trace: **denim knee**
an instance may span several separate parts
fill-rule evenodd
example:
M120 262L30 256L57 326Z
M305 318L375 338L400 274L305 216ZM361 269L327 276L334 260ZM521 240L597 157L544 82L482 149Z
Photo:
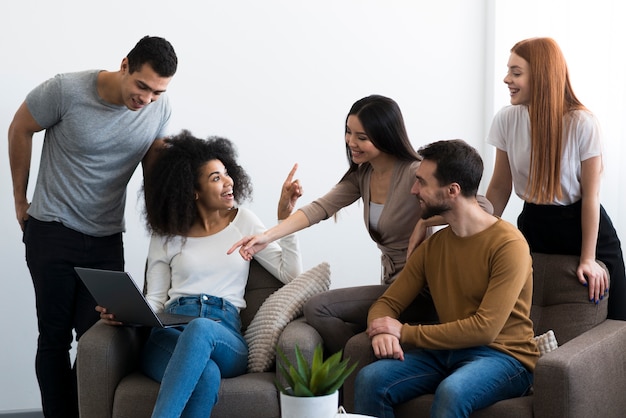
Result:
M439 385L436 390L431 412L432 416L437 418L452 417L461 417L469 416L472 411L472 404L470 400L466 399L466 395L463 386L452 383L444 379Z
M378 361L368 365L360 370L357 375L355 381L355 387L354 400L357 411L366 411L370 410L372 404L378 404L385 396L385 392L387 388L380 384L381 374L380 365L384 362Z

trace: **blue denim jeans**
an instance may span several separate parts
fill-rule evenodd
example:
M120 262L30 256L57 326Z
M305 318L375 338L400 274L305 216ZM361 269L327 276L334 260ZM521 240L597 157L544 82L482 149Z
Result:
M248 347L240 332L241 326L238 309L227 301L217 297L206 295L179 298L169 307L168 312L199 316L187 325L173 328L153 328L142 353L141 366L144 374L162 383L152 417L209 417L213 407L217 401L221 377L232 377L245 373L247 364Z
M473 411L487 407L501 400L526 395L532 386L533 376L520 362L511 356L485 346L464 349L452 350L437 350L417 349L406 352L404 361L389 359L381 359L363 368L357 375L355 386L355 413L385 418L394 417L393 406L397 405L424 394L435 394L434 400L431 410L431 417L441 418L446 417L452 418L469 417Z

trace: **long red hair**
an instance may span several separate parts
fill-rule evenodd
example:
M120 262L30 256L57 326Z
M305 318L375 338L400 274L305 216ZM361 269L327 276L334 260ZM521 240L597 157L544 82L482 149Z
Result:
M563 149L563 140L564 120L569 112L574 110L585 109L584 105L577 99L571 86L566 61L558 44L552 38L532 38L517 42L510 51L528 62L530 69L530 82L531 96L529 106L529 111L531 130L531 149L529 179L526 188L527 197L530 201L541 204L546 204L562 197L560 177L560 168Z

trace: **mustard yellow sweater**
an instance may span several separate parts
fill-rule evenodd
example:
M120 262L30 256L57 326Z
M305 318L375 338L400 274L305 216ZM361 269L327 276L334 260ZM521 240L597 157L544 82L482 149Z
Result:
M376 318L387 316L396 318L414 299L425 285L429 286L441 324L431 325L416 325L404 324L401 333L401 342L429 349L458 349L486 345L516 358L529 370L533 370L539 355L529 314L532 302L532 261L528 245L522 234L513 225L499 218L496 223L480 233L467 237L457 237L449 227L440 230L424 242L411 256L405 267L394 282L369 311L368 322Z

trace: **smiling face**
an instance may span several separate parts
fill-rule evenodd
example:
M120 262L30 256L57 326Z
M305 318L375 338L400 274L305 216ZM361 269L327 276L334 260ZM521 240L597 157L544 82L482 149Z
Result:
M227 172L226 168L220 160L210 160L201 168L199 177L197 181L198 184L196 205L199 209L212 210L221 210L233 208L235 201L233 193L234 182Z
M507 66L508 66L508 71L503 81L508 86L510 93L510 102L514 105L529 105L531 96L530 83L530 67L528 62L516 54L515 53L511 53Z
M165 92L172 77L162 77L155 72L149 64L143 64L141 68L131 74L128 68L128 61L125 57L119 70L122 76L121 89L121 104L125 105L129 110L136 111L140 110L152 102L157 101L161 94Z
M421 219L427 219L433 216L443 214L452 208L446 200L445 186L441 186L433 174L436 172L436 163L429 160L423 160L416 171L416 180L410 192L417 197L422 210L421 215Z
M361 164L366 162L370 162L381 155L381 151L376 148L366 133L359 119L356 115L349 115L347 119L346 126L345 140L350 150L352 161L356 164Z

